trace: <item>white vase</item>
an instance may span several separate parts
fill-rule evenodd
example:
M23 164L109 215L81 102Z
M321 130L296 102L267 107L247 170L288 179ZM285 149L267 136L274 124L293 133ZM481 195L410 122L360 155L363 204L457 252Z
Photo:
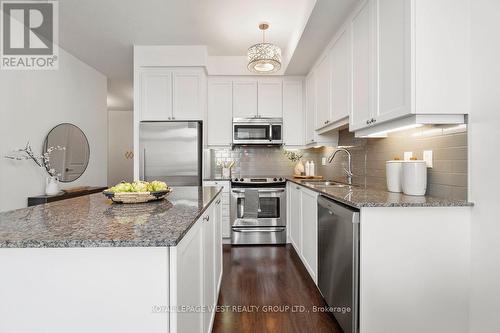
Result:
M48 195L56 195L60 193L58 178L54 176L52 176L46 178L45 190L45 194Z
M304 165L300 159L295 166L294 169L294 174L297 175L302 175L305 171Z

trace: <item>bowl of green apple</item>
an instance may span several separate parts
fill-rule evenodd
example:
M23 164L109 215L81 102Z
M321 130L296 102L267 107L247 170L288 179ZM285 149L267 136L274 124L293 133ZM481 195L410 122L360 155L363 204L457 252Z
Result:
M132 183L122 182L103 191L104 195L116 203L142 203L164 199L172 190L165 182L155 180L150 182L142 181L136 181Z

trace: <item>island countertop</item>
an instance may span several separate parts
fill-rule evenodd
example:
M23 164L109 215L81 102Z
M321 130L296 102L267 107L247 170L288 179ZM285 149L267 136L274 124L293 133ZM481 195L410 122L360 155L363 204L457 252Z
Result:
M210 205L220 192L220 187L176 187L166 199L153 202L137 204L114 204L100 193L37 206L0 213L0 247L15 248L41 248L48 247L52 248L69 247L154 247L175 246Z

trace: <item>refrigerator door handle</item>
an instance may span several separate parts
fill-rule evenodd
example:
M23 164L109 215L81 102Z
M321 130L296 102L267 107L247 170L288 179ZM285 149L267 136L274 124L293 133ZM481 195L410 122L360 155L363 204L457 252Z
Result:
M146 172L146 148L144 148L143 151L143 180L146 181L147 181Z

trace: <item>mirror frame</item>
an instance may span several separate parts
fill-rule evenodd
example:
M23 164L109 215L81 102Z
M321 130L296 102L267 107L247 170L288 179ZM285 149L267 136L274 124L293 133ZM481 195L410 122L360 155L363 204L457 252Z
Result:
M42 149L42 153L45 153L47 151L48 139L50 135L54 130L60 126L65 125L69 125L75 127L82 133L84 138L85 138L88 150L88 158L81 174L76 178L72 180L63 180L59 179L59 182L64 183L69 183L73 182L77 180L84 174L88 167L90 160L90 156L91 152L90 145L89 141L84 131L79 127L74 124L66 122L62 123L60 123L53 127L48 133L45 137ZM46 165L45 164L45 169L48 174L48 169Z

